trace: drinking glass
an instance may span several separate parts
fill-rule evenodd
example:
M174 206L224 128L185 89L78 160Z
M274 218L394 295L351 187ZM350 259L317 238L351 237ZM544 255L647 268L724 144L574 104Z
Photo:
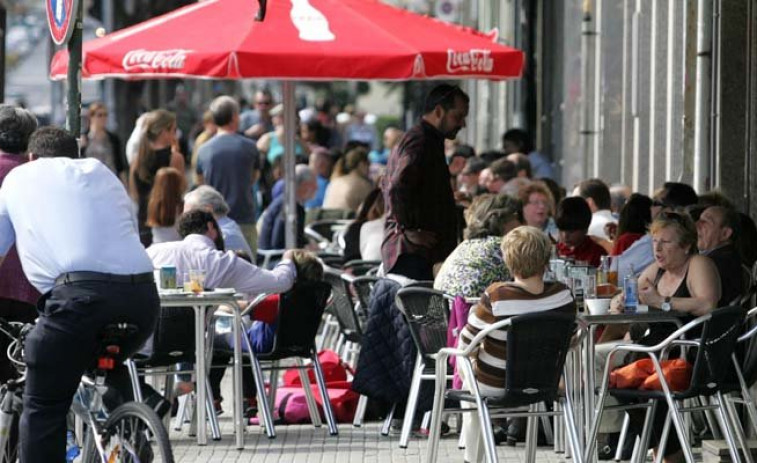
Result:
M189 271L189 290L194 293L197 294L202 292L204 288L205 272L202 270L195 269ZM185 290L187 289L185 286Z

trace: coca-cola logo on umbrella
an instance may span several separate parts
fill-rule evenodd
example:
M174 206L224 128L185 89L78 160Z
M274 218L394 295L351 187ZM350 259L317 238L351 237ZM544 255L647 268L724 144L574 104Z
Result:
M491 73L494 68L494 62L491 56L491 51L484 49L472 49L468 51L460 52L448 48L447 55L447 71L450 73L465 73L480 72Z
M186 60L192 50L181 49L177 49L154 51L139 49L128 52L125 54L122 61L122 65L125 71L142 70L150 71L159 70L180 70L184 68Z

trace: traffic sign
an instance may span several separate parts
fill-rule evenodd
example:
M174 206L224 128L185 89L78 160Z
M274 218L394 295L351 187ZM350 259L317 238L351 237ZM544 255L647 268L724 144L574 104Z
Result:
M77 5L80 0L46 0L46 6L49 29L53 40L57 45L61 45L68 41L73 29L77 9Z

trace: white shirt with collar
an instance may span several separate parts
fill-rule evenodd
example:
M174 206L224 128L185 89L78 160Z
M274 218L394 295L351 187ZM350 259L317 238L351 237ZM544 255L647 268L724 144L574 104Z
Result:
M32 285L43 294L53 288L55 278L66 272L87 271L125 275L152 272L152 265L139 239L131 200L119 179L103 164L95 159L41 158L15 168L7 175L0 190L0 256L5 255L15 241L24 272Z
M205 274L205 286L209 288L233 288L240 292L251 295L263 293L277 293L284 292L291 288L297 275L293 262L287 259L281 261L271 270L262 269L238 257L233 251L218 251L212 239L204 235L192 234L187 236L182 241L154 244L146 250L156 269L165 266L175 266L177 271L177 281L182 282L190 270L203 270Z
M605 209L603 210L599 210L593 213L591 222L588 231L588 235L599 237L603 239L610 239L605 232L604 228L607 223L613 223L617 222L609 209Z

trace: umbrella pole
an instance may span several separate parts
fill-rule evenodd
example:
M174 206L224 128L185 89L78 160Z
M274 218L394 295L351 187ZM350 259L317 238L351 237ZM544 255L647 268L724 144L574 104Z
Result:
M287 249L292 249L297 247L297 225L296 202L295 161L295 147L296 113L295 90L295 83L291 81L283 81L283 97L285 138L283 163L284 161L285 195L285 208L286 226L285 241Z
M83 1L75 1L75 19L71 36L68 42L69 62L67 73L68 92L67 97L67 108L66 129L78 140L81 133L81 92L80 94L81 82L82 50L83 8Z

